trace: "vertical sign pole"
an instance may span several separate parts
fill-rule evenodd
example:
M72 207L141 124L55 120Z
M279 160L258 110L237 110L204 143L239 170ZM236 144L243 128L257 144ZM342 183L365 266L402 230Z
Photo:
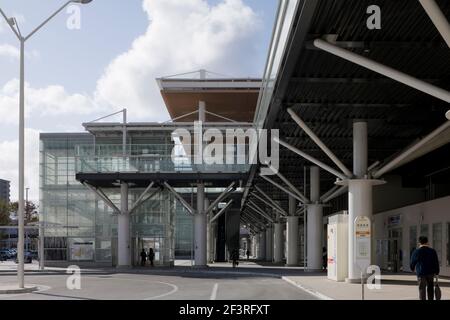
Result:
M362 296L362 300L364 300L364 283L363 272L361 269L361 282Z

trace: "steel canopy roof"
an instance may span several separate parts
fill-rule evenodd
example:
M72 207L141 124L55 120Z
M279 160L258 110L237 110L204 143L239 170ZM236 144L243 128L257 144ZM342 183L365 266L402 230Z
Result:
M264 127L280 129L280 138L335 168L330 160L290 117L286 110L291 107L300 117L338 157L348 168L352 168L353 151L352 140L352 122L359 119L368 120L369 165L377 161L383 162L415 141L425 136L446 121L445 114L449 107L447 103L314 47L312 41L319 38L332 39L336 45L396 69L450 91L450 50L425 12L418 1L404 0L393 1L369 0L302 0L299 4L282 62ZM305 180L302 168L311 164L280 145L280 172L301 190ZM366 25L366 9L371 5L379 5L382 12L382 30L369 30ZM261 187L287 208L287 196L260 178L256 173L254 183ZM335 177L321 170L322 193L333 186ZM433 147L439 147L449 142L449 131L445 132L433 142ZM437 1L445 15L450 17L450 1ZM416 154L410 160L416 159L435 148L427 148Z

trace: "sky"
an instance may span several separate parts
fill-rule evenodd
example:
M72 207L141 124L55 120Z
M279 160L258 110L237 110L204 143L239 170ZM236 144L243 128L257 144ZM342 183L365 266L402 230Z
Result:
M235 77L261 77L265 66L278 0L95 0L87 5L72 5L68 7L27 41L25 50L26 76L26 164L25 185L30 188L29 197L36 202L39 198L39 132L83 132L81 124L124 108L128 108L128 117L130 122L153 121L165 121L169 118L155 80L159 77L203 69ZM0 16L0 178L11 180L11 200L17 199L19 55L18 40ZM15 17L22 33L26 35L63 4L66 0L0 0L0 7L8 17Z

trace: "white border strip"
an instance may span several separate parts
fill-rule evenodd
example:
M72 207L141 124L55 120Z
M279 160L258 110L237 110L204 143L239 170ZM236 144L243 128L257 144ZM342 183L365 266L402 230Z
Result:
M283 277L281 279L291 284L312 295L321 300L336 300L316 291L306 287L292 280L285 276L281 276Z

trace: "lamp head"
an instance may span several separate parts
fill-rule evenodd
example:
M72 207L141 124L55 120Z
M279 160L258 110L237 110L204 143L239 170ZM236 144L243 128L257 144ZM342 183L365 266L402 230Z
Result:
M446 112L446 117L449 121L450 120L450 110Z
M93 1L94 0L72 0L72 2L82 4L87 4Z

